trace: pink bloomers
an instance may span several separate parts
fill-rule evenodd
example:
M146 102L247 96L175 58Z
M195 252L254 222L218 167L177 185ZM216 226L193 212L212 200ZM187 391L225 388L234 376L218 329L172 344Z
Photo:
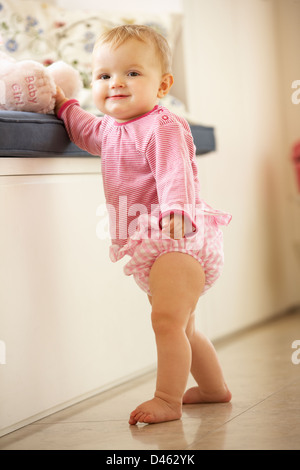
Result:
M223 234L218 225L227 225L231 219L230 215L218 210L212 209L211 211L207 210L202 210L200 216L201 224L197 223L198 231L191 236L176 240L162 234L157 217L142 214L138 219L137 229L124 246L120 247L115 244L111 245L110 250L110 259L115 262L121 259L126 255L132 257L124 267L124 273L128 276L132 274L139 287L149 295L151 295L149 287L149 276L152 265L158 257L166 253L173 252L182 252L190 255L200 262L204 270L206 278L205 288L203 293L209 289L219 277L224 263L223 246Z

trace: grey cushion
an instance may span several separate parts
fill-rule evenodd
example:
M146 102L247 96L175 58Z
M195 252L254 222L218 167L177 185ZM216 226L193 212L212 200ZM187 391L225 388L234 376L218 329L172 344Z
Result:
M63 122L53 115L49 115L26 112L12 111L0 111L0 157L52 157L56 155L71 157L78 157L91 155L82 150L70 141L64 126ZM198 155L206 153L215 150L214 128L210 127L191 125L191 129L197 150Z
M196 154L199 155L205 154L210 152L216 150L216 146L214 128L206 126L198 125L190 125L191 130L196 148Z

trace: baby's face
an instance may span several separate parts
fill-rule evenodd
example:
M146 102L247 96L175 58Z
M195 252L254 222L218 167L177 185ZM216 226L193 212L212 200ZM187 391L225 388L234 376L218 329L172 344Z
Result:
M95 104L100 111L113 117L117 122L125 122L136 118L152 110L157 103L158 99L164 96L168 91L173 82L173 77L169 74L163 74L160 61L153 46L131 38L114 50L109 44L99 45L95 50L93 56L93 96Z

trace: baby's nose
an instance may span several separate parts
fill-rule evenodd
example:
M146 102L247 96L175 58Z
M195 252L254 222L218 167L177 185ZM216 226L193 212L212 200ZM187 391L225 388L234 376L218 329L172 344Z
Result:
M116 75L112 77L111 85L113 89L114 88L123 87L124 85L124 81L122 77L118 75Z

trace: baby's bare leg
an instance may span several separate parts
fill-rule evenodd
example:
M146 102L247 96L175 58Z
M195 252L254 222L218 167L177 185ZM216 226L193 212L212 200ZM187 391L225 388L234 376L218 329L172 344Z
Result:
M187 390L183 397L183 403L197 403L220 402L228 402L231 398L231 394L225 382L220 364L215 349L210 341L201 333L195 328L195 314L193 313L189 321L186 332L189 339L192 351L192 357L191 372L198 385Z
M191 346L186 334L186 329L191 315L204 288L205 277L201 265L190 255L172 252L165 254L158 258L151 269L149 282L152 295L152 323L156 339L158 360L156 390L153 399L141 404L131 413L129 423L134 425L138 422L155 423L177 419L181 418L182 408L182 400L192 362L191 355Z

